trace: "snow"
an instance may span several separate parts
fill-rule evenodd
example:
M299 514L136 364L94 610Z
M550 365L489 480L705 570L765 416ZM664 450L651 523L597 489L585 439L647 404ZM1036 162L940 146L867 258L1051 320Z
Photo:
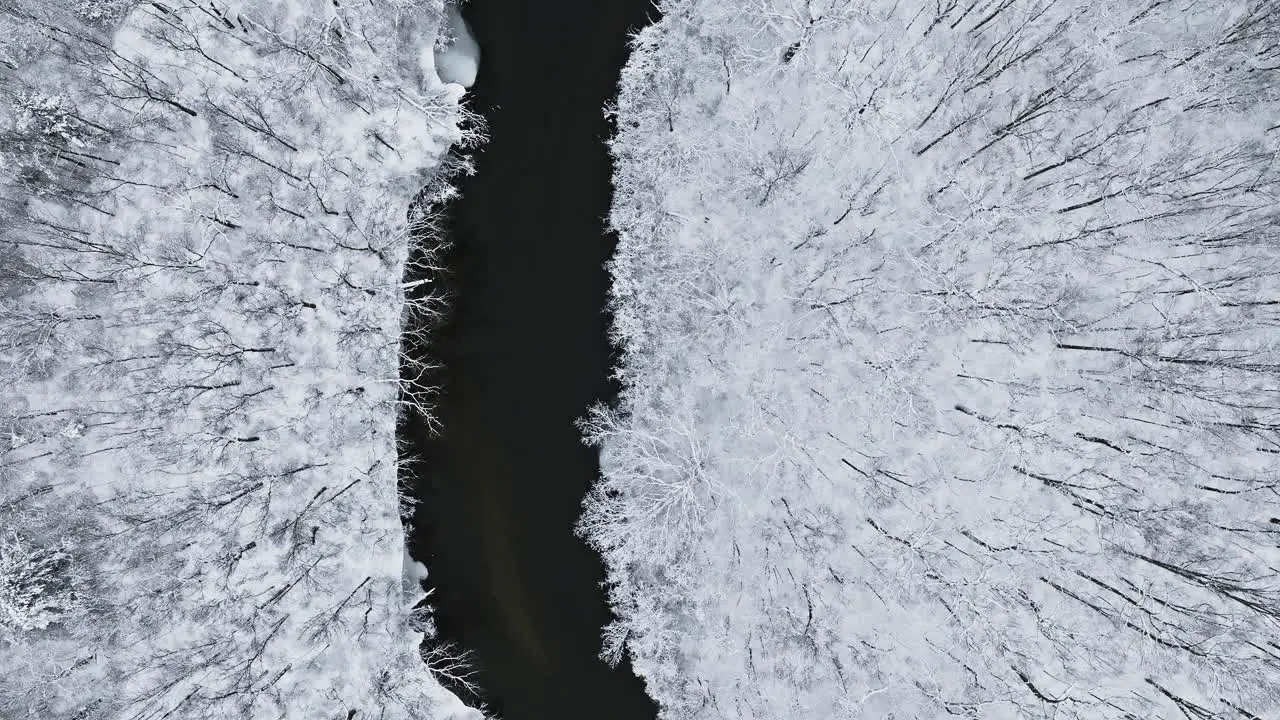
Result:
M412 558L407 549L404 551L404 563L403 576L406 583L413 585L419 584L428 577L428 572L427 567L422 563Z
M1275 1L1115 4L1071 0L815 2L667 0L659 23L640 32L620 86L613 223L621 240L612 264L614 337L624 348L621 403L584 421L584 434L601 448L603 479L588 500L579 531L604 555L617 624L605 630L605 658L628 654L667 718L977 718L1272 717L1280 713L1275 653L1253 644L1276 633L1275 473L1280 469L1280 319L1276 312L1280 86L1274 82L1280 7Z
M0 152L6 153L0 187L4 210L0 304L0 437L12 439L0 452L0 614L27 613L15 623L0 620L0 715L8 717L384 718L388 720L479 717L439 684L418 652L426 628L412 616L424 568L407 556L398 485L396 415L426 402L427 390L400 381L400 335L408 318L434 309L407 303L402 283L411 245L432 240L410 234L410 202L454 143L467 142L455 96L418 72L423 43L430 47L443 6L418 0L335 4L327 0L179 2L136 5L106 43L50 43L40 28L62 39L106 31L81 24L56 3L27 2L21 11L42 20L0 39L0 55L15 60L0 82L0 97L25 97L23 108L0 107ZM61 622L84 606L92 621ZM0 10L6 24L23 18ZM21 35L27 46L3 45Z
M445 11L447 39L434 49L433 66L441 82L459 85L464 88L469 88L474 84L478 70L480 59L480 49L458 7L449 3Z

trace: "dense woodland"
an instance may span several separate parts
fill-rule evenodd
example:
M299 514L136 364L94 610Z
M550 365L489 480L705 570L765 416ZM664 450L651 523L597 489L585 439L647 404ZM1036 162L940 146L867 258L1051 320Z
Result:
M447 675L461 667L445 648L418 651L431 619L411 612L421 592L404 577L403 501L397 491L396 417L406 407L423 408L431 396L410 364L401 375L401 327L418 328L440 305L430 292L405 301L406 261L433 262L430 204L449 189L430 175L448 147L476 140L460 128L459 88L440 85L429 62L443 5L437 0L380 1L0 0L0 717L51 720L198 718L408 719L472 717L427 669Z
M1280 716L1280 73L1280 4L1272 0L869 0L664 0L661 22L639 33L614 114L617 194L611 218L622 242L612 266L615 339L625 348L620 404L598 410L582 427L602 449L606 476L589 500L579 531L606 555L618 621L606 631L605 658L628 653L668 718L1161 718L1261 720Z
M1265 719L1280 715L1280 1L872 0L664 0L661 21L638 34L615 107L614 320L623 397L582 421L584 435L601 448L605 476L588 500L578 532L606 557L617 622L605 629L603 658L630 656L667 719L900 718ZM0 717L78 720L472 718L435 678L466 684L465 668L447 648L419 649L432 627L403 578L405 501L397 492L396 416L429 407L428 371L403 354L402 328L428 327L442 300L403 278L436 258L430 206L452 191L432 173L449 147L471 145L457 88L439 84L430 60L444 6L437 1L0 0Z

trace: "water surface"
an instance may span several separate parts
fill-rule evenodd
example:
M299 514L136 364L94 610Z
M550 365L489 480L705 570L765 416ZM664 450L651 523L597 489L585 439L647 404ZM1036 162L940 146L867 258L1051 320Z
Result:
M484 54L470 106L487 118L491 140L475 157L477 175L461 182L461 197L447 212L446 230L455 247L448 259L454 296L450 320L435 332L431 356L443 364L437 417L445 430L430 440L419 423L402 427L421 460L415 555L427 563L441 637L474 651L482 670L477 677L491 709L507 720L652 719L656 711L627 665L612 671L597 659L600 629L609 619L600 560L572 534L582 498L599 472L595 452L581 444L573 423L591 403L613 395L605 304L608 278L603 266L614 246L603 228L611 197L611 165L603 142L609 131L600 107L615 94L618 72L626 59L628 32L648 22L649 2L474 0L464 12Z

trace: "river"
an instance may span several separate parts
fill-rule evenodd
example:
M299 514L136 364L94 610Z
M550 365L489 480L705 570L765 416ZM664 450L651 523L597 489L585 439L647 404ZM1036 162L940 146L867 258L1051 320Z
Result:
M401 426L419 469L416 491L422 502L414 521L413 554L427 564L440 636L473 652L487 707L507 720L651 720L657 712L626 664L611 670L597 659L600 629L609 619L600 560L572 534L582 498L599 473L596 452L582 445L573 423L593 401L610 398L617 390L608 379L613 355L606 337L607 260L615 242L603 229L611 198L611 163L603 142L610 130L600 108L615 94L618 72L626 60L628 33L657 17L648 0L541 2L513 0L474 0L464 11L483 53L479 75L470 93L470 106L487 118L491 141L475 155L476 175L460 181L461 198L448 209L445 227L455 247L447 258L454 297L449 319L435 330L429 354L443 366L438 378L444 389L436 413L444 431L433 439L413 420Z

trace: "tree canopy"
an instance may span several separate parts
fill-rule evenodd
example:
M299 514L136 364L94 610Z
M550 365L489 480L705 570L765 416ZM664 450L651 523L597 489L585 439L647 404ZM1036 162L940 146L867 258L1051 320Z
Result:
M1280 264L1280 6L1273 0L1202 3L1023 0L895 2L667 0L659 23L637 34L616 109L617 196L610 220L622 239L613 267L614 338L624 350L622 400L583 421L585 436L601 447L605 477L588 500L579 531L606 555L619 621L605 633L605 657L628 653L669 718L915 717L1262 718L1280 713L1277 471L1280 467L1280 298L1275 277Z

